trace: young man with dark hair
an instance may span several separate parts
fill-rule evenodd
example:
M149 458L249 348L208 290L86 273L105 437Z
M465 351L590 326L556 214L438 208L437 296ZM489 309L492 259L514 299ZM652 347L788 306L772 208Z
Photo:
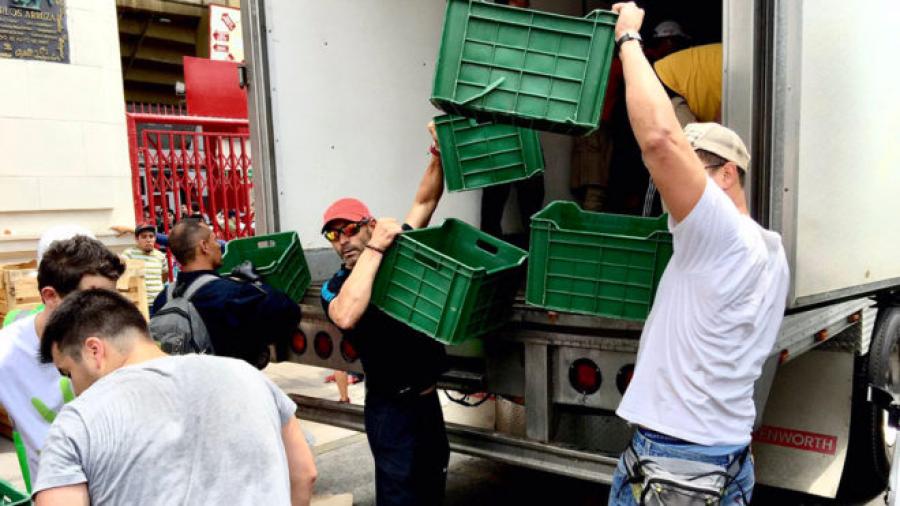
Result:
M49 320L41 346L41 359L71 378L78 397L62 409L51 428L40 461L40 472L34 488L37 506L64 504L309 504L316 475L314 460L295 415L296 405L266 377L239 360L199 355L167 357L150 337L144 319L134 305L116 293L103 290L85 290L68 298Z
M189 217L178 223L169 234L169 247L181 267L175 283L171 290L174 297L183 295L193 283L202 283L191 298L204 323L216 355L240 358L261 369L269 362L268 344L286 344L297 328L301 315L299 305L283 293L263 283L250 282L220 277L217 270L222 264L222 253L213 231L201 219ZM151 309L156 315L169 299L168 290L163 290L157 297Z
M436 383L446 367L446 352L440 343L392 318L370 304L372 287L384 253L402 230L427 226L443 193L443 172L433 122L428 127L434 140L431 150L431 158L403 226L391 218L375 218L362 201L351 198L338 199L324 212L322 232L343 262L339 271L322 286L321 299L326 314L358 351L366 376L365 427L376 470L376 502L379 506L440 504L444 496L449 449Z
M35 314L24 317L0 330L0 403L5 407L25 444L29 467L33 479L37 469L38 455L56 412L60 409L66 396L71 395L67 380L62 378L56 368L38 362L38 352L41 339L48 321L63 299L79 289L100 288L115 290L117 280L124 271L124 266L118 257L97 240L79 234L70 240L54 240L43 253L38 270L38 284L45 309Z

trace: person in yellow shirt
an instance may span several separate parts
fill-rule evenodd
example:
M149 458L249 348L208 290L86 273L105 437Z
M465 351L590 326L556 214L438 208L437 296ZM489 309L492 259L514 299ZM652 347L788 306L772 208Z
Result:
M673 101L677 112L679 103L678 96L682 99L695 119L688 122L721 122L722 72L722 43L697 46L673 53L657 61L654 66L657 75L666 88L670 95L677 95Z

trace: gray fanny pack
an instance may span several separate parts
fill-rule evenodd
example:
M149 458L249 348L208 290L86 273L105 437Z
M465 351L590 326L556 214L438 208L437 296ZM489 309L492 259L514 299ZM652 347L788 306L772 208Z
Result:
M639 456L631 444L624 453L624 462L634 497L638 504L650 506L705 506L722 504L728 488L734 481L748 455L749 447L727 467L714 464L667 457L647 456ZM745 505L746 503L745 491L740 490Z

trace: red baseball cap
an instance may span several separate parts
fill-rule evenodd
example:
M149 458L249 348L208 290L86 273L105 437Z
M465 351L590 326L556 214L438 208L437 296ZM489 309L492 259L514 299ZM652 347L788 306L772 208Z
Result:
M359 200L354 198L343 198L334 202L324 213L322 231L324 232L326 227L331 221L338 220L345 220L351 222L359 222L373 217L366 205Z

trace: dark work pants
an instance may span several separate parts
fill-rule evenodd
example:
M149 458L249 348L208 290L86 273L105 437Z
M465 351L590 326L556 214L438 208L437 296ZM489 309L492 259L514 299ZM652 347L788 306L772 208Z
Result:
M503 212L512 187L516 186L518 206L524 230L529 230L531 216L541 210L545 194L543 174L538 174L530 178L512 183L491 186L483 189L481 208L481 230L502 239L502 222Z
M419 506L440 505L444 496L449 456L449 449L442 412L437 391L424 395L408 395L401 397L387 397L367 392L365 408L365 426L376 469L376 506L401 505Z

